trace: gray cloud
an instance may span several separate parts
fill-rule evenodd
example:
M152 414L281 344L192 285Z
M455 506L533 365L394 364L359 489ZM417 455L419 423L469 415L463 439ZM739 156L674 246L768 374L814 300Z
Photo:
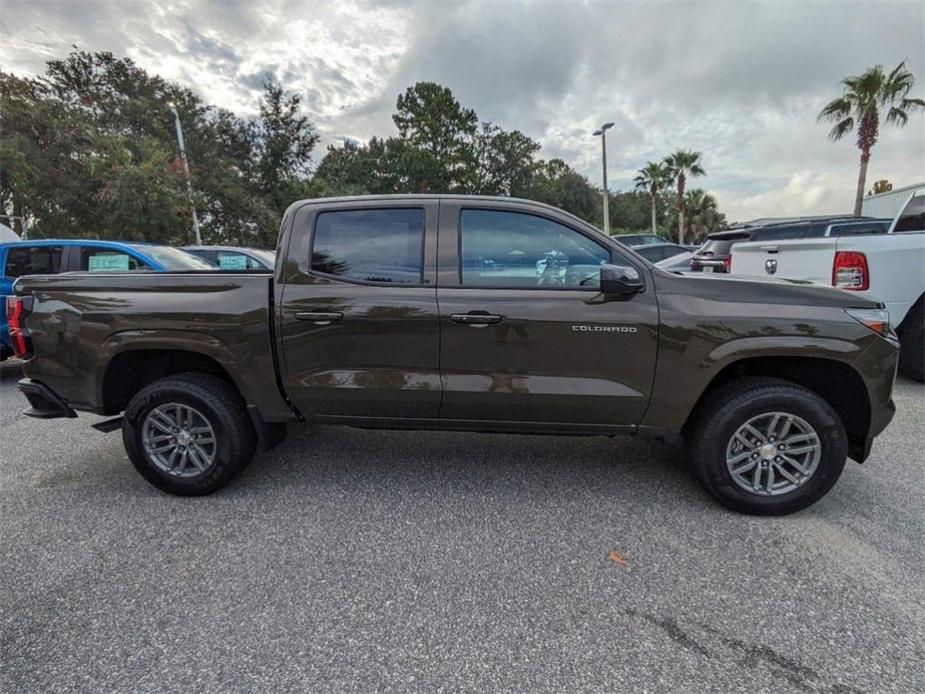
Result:
M434 80L450 86L462 103L506 128L517 128L542 141L544 157L560 156L597 182L600 176L599 142L589 134L604 119L618 124L608 135L611 186L628 188L636 168L679 147L702 150L709 176L697 182L714 191L734 217L848 208L858 156L850 141L831 144L815 117L823 103L837 94L839 78L880 62L891 67L904 58L919 80L918 92L925 92L925 14L920 1L768 2L478 2L442 3L366 2L316 3L299 0L267 0L262 3L184 0L172 4L87 0L80 3L5 0L0 22L0 67L27 74L41 72L45 60L65 54L70 44L131 56L147 69L186 83L209 100L243 113L253 113L262 77L269 72L299 94L327 143L393 133L391 117L397 95L416 80ZM925 129L919 117L905 131L884 130L871 162L872 178L890 177L897 185L925 178Z

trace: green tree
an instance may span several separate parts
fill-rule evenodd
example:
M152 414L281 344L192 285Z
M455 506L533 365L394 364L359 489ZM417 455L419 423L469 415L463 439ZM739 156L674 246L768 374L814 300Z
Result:
M708 234L719 230L725 226L725 215L719 211L717 203L714 196L699 188L686 191L685 209L688 214L689 227L691 234L691 241L699 242Z
M29 217L33 231L42 235L140 239L179 244L190 240L190 213L169 104L175 103L183 124L197 206L206 242L269 246L274 243L283 209L306 185L311 151L318 139L313 127L299 111L299 100L268 80L258 119L248 120L206 104L191 91L147 73L128 59L76 50L63 59L50 61L43 76L29 80L0 72L0 203L9 213Z
M462 107L448 88L429 82L419 82L398 96L393 121L405 146L400 149L399 165L403 174L407 176L416 192L465 192L475 161L473 139L477 130L478 119L474 111Z
M669 172L671 181L676 185L677 198L676 200L678 220L678 243L683 245L685 238L685 191L688 178L705 175L705 171L700 164L701 153L688 150L679 150L665 158L664 162Z
M638 175L634 178L636 190L647 192L650 198L651 210L651 230L652 234L657 234L657 203L659 195L664 189L670 185L671 178L666 162L654 162L648 161L646 166L639 170Z
M854 209L854 215L860 216L868 166L872 149L877 142L881 118L885 114L884 123L904 127L910 115L916 111L925 110L925 100L908 96L914 84L914 78L902 62L887 74L879 64L859 75L846 77L841 81L842 95L828 103L818 115L817 120L835 123L828 136L835 142L857 128L856 144L860 152L860 159Z
M540 149L540 144L518 131L506 131L489 123L483 123L481 131L474 137L474 146L476 166L473 171L474 179L470 188L473 193L493 195L520 196L529 189L534 175L535 155Z

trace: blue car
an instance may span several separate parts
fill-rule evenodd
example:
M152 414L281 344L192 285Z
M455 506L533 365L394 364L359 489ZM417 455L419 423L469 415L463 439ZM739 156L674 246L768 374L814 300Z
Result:
M160 272L179 271L215 270L209 263L180 249L156 244L85 240L41 240L0 243L0 296L4 297L12 293L12 285L16 278L24 275L45 274L56 274L69 271L126 271L135 270ZM0 308L0 360L10 356L12 352L10 345L5 306Z

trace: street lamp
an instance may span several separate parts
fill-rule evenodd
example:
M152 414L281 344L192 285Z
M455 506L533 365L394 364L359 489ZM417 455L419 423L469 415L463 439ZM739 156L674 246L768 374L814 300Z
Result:
M178 143L185 174L187 191L192 213L193 228L195 239L197 246L202 244L197 214L195 208L194 197L190 174L181 124L177 108L172 101L168 105L175 118L175 126Z
M592 134L595 136L601 136L602 148L603 172L603 216L604 230L609 236L609 196L607 182L607 165L606 142L606 131L615 125L612 121L604 124Z

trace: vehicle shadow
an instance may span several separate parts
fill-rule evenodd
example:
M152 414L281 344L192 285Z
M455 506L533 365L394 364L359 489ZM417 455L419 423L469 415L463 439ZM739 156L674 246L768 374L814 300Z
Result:
M310 496L353 494L398 499L414 496L446 498L482 494L497 500L525 496L538 505L556 504L566 496L618 497L628 507L648 507L655 503L703 505L705 497L689 475L682 446L644 437L548 436L419 431L364 430L338 426L294 427L288 439L278 447L260 455L243 475L220 494L230 496L277 496L285 488L295 488Z

